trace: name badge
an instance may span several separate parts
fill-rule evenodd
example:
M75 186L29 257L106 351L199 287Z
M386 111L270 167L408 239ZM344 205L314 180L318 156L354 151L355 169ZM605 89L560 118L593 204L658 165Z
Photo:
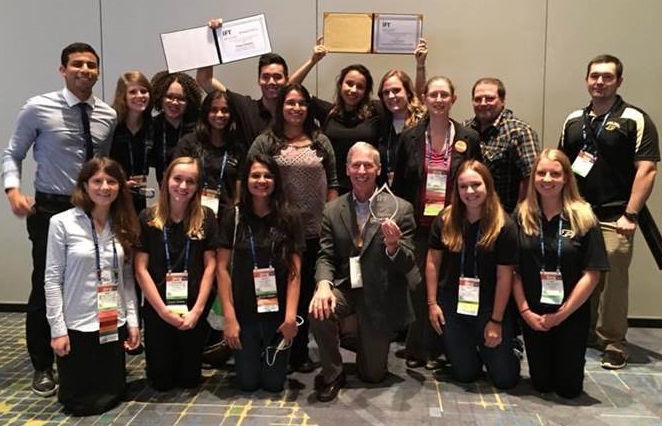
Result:
M561 272L553 271L552 272L546 271L541 271L540 274L542 285L541 297L540 302L545 304L556 305L562 304L564 296L564 290Z
M586 177L594 165L597 158L592 154L583 150L581 150L574 161L572 165L572 171L576 174L582 177Z
M350 277L351 288L363 288L361 269L360 260L360 256L349 257Z
M480 278L475 278L461 277L459 280L458 303L457 308L457 313L465 315L474 316L478 316L480 287Z
M97 285L97 302L99 326L99 340L100 344L118 341L118 315L119 297L117 284L112 281L107 273L104 280L102 276L102 282Z
M424 216L437 216L444 206L445 202L448 175L445 170L436 168L430 168L427 173L425 197Z
M166 304L169 311L179 315L184 315L188 313L187 301L188 297L188 272L170 272L166 274Z
M209 208L213 211L215 215L218 215L219 203L220 196L218 191L212 189L204 188L202 191L202 195L201 204Z
M277 288L276 284L275 271L273 267L266 268L253 269L253 275L255 290L257 301L257 313L274 312L278 312L279 308L277 296Z

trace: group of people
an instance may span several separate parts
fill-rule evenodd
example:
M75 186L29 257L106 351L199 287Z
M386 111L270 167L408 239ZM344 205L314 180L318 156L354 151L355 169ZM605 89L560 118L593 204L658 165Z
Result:
M289 77L286 61L276 53L260 56L257 79L263 96L256 100L226 88L208 67L197 71L196 80L183 73L160 72L150 80L136 70L120 76L112 108L91 93L99 75L99 56L87 43L72 43L62 51L60 70L66 88L30 99L21 111L3 159L3 183L13 213L26 217L33 258L32 286L26 320L27 347L35 371L31 387L37 395L52 396L58 388L52 365L56 354L59 380L58 398L67 411L80 416L104 412L121 401L125 386L125 352L141 348L140 327L144 328L146 375L154 389L195 388L201 378L202 352L210 334L206 318L215 299L223 309L225 342L234 351L237 386L244 391L282 391L288 371L311 372L316 368L308 353L309 326L319 348L321 371L316 398L331 402L345 383L339 339L353 323L359 379L373 384L387 379L389 346L396 332L407 329L405 352L407 367L438 368L438 358L445 353L453 380L470 383L486 372L497 388L510 389L518 383L521 366L514 350L518 329L523 333L534 388L572 399L581 393L587 343L603 348L603 368L624 368L626 361L628 271L637 217L652 189L659 152L656 128L645 112L624 102L616 92L623 79L621 62L606 54L589 61L586 82L592 100L588 107L568 115L558 149L542 149L535 131L505 107L505 86L497 78L482 78L471 88L475 116L463 123L450 118L457 96L451 79L439 75L426 80L427 43L422 39L416 51L416 84L403 70L388 70L379 83L377 100L372 99L373 79L367 67L356 63L340 70L333 103L313 97L302 84L307 73L327 54L320 38L309 61ZM37 165L34 200L20 191L21 164L32 146ZM156 192L146 186L150 166L156 170L158 197L149 208L145 200Z

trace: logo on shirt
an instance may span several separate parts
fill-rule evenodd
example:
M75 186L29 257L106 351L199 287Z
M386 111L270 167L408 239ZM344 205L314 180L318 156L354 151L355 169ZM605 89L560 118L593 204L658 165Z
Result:
M604 129L607 131L613 131L619 129L620 129L620 125L618 122L610 121L605 124Z
M570 229L563 229L561 232L561 236L565 238L572 239L575 235L574 231Z

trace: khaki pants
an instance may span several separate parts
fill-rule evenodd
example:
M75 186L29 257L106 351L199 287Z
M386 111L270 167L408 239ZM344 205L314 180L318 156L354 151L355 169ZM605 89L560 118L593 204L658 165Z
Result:
M599 222L605 243L610 267L610 271L602 274L596 289L591 298L591 326L590 333L594 334L600 344L604 346L605 350L611 350L621 352L627 356L626 343L628 304L629 276L629 267L632 259L633 247L633 237L627 237L616 233L616 222Z

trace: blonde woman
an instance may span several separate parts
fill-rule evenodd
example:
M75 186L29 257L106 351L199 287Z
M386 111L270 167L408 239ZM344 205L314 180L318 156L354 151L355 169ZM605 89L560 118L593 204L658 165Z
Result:
M492 178L486 166L475 160L465 161L458 169L457 179L452 188L451 204L440 213L432 224L426 266L427 299L429 319L436 333L443 336L446 355L451 364L451 373L454 380L461 382L473 382L481 376L484 364L495 387L505 390L514 387L518 383L520 368L519 361L513 351L513 324L508 318L507 306L511 293L514 266L518 260L518 245L516 227L501 207Z
M141 229L140 241L136 248L135 267L136 275L146 300L144 308L145 347L147 376L155 390L165 391L174 387L193 388L198 385L201 373L202 353L208 330L205 318L210 306L209 296L215 273L215 257L217 226L215 215L212 210L201 205L201 175L198 161L190 157L181 157L173 160L166 170L157 204L143 211L139 218Z
M590 304L588 300L598 282L601 272L609 269L608 260L602 235L590 205L581 198L568 157L557 149L545 149L535 162L526 198L515 212L519 232L520 252L519 270L514 282L513 293L524 324L523 332L530 374L534 387L541 392L556 392L560 397L571 398L579 396L583 387L586 344L590 322Z

